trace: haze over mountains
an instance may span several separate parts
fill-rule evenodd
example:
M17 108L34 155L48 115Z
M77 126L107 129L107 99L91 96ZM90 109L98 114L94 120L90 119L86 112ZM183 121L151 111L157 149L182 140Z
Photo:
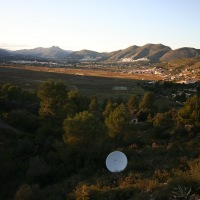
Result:
M34 49L26 50L28 49L19 50L14 52L15 54L19 54L28 56L29 55L38 57L49 58L55 58L62 59L63 57L63 59L69 54L73 52L71 51L64 50L59 47L55 46L53 46L49 48L45 48L39 47Z
M89 50L73 51L68 50L64 50L59 47L55 46L48 48L44 48L40 47L32 49L27 49L12 51L4 49L0 49L0 59L14 60L15 59L56 59L70 61L75 61L79 62L84 61L99 61L120 62L118 61L125 62L135 62L139 60L150 61L150 62L169 61L174 59L189 58L195 57L200 55L200 49L186 47L173 50L169 47L162 44L147 44L143 46L138 46L134 45L129 47L125 49L115 51L107 53L102 53L94 51Z

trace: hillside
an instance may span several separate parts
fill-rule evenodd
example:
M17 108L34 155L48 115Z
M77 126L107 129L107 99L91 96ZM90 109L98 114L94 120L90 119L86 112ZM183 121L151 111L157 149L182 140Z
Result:
M0 49L0 58L7 58L11 56L12 55L9 51L2 49Z
M0 50L0 56L7 56L11 54L6 50L2 49L1 49Z
M121 79L93 79L78 76L74 85L79 90L69 90L68 83L70 77L64 77L61 73L62 79L51 79L41 82L34 93L29 90L24 90L15 83L11 85L4 81L0 86L0 146L1 154L0 193L1 199L8 200L81 200L85 199L98 200L148 200L152 199L159 200L165 200L190 199L184 196L191 196L190 200L200 199L200 156L199 141L200 113L195 111L200 105L200 98L194 90L199 88L198 84L189 87L183 84L165 83L161 81L154 84L147 84L141 81L125 81ZM126 156L128 161L126 166L119 170L118 163L123 166L122 158L117 156L113 162L113 171L108 166L108 155L114 151L122 151ZM96 96L81 93L84 89L88 92L95 87L113 94L109 97L101 94L102 101ZM132 89L126 99L120 97L112 88L118 84ZM173 98L166 98L170 94L182 93ZM42 80L37 72L36 76L37 80ZM177 105L177 101L185 102L185 104ZM186 92L192 96L185 97ZM11 69L11 74L17 75Z
M41 60L41 58L39 57L29 55L17 54L13 51L2 49L0 49L0 61L4 61L7 60L5 61L16 60L34 60L36 59Z
M73 52L66 57L67 59L71 61L71 60L76 61L96 61L102 59L105 55L105 53L101 53L89 50L85 50L84 48L84 50Z
M196 68L200 68L200 64L199 66L200 60L200 56L197 56L193 58L186 58L176 59L168 61L164 61L157 64L154 64L160 66L171 67L173 69L185 67L183 68L189 68L191 69Z
M161 57L162 56L168 52L171 51L171 48L167 46L165 46L161 44L148 44L146 45L145 45L141 47L139 52L138 53L134 58L135 59L137 59L145 57L149 59L151 61L155 61L153 62L159 61L159 60Z
M136 52L139 47L135 45L134 45L132 46L131 46L123 50L120 50L112 52L107 54L107 60L110 61L117 61L124 58L125 57L131 57L132 54L136 53Z
M160 59L162 61L168 61L176 59L188 58L192 58L197 56L200 55L200 49L191 48L183 47L185 48L181 48L170 51L163 55Z
M55 46L53 46L49 48L44 48L40 47L32 49L26 49L14 51L14 53L20 55L33 56L47 58L64 58L73 51L68 51L64 50L59 47Z
M151 61L156 62L166 53L172 50L170 49L172 48L163 45L161 44L147 44L145 45L140 47L135 45L133 46L131 46L123 50L117 52L113 54L112 51L109 55L108 53L108 61L118 61L120 60L125 62L126 61L134 61L139 59L143 59L145 58Z

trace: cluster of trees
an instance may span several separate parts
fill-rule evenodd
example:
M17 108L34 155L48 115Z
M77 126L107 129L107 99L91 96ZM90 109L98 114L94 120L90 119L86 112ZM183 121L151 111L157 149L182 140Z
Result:
M19 200L34 199L150 199L150 195L155 195L157 199L169 199L170 191L178 185L185 187L191 186L193 193L200 184L200 178L198 174L200 167L198 142L200 142L200 97L196 95L190 97L180 109L170 108L162 113L156 102L156 94L147 91L142 98L132 95L128 100L116 99L106 99L100 103L97 97L86 97L76 90L68 91L66 84L62 81L48 80L40 85L37 92L28 92L10 84L3 84L0 89L0 111L1 115L0 128L1 133L0 138L0 164L0 191L2 198ZM129 165L123 174L110 174L105 167L105 158L111 151L119 149L125 152L129 160Z

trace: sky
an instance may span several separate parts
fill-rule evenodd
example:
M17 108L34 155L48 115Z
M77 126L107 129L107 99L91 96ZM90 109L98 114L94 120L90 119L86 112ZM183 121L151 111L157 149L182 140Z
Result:
M161 43L174 49L185 47L192 47L200 49L200 0L0 0L0 48L13 50L22 49L29 49L39 47L45 47L58 46L63 49L75 51L85 49L101 52L110 52L115 50L124 49L130 46L135 45L141 46L150 43L156 44Z

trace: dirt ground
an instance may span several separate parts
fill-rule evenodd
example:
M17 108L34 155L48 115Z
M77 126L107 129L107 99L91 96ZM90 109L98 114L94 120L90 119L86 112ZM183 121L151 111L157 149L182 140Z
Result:
M126 99L131 95L135 95L142 96L145 92L140 85L144 82L151 80L160 80L161 78L156 75L146 74L148 75L140 74L137 75L119 72L114 72L99 70L83 69L61 68L53 68L33 66L0 66L0 84L10 83L18 86L26 90L37 90L38 86L43 82L49 79L62 80L68 85L69 89L73 89L78 90L82 93L88 96L96 96L100 99L102 99L114 97L121 96ZM124 91L114 90L115 87L124 87L128 89Z
M100 70L85 69L65 68L51 68L47 67L29 66L0 66L3 68L8 68L19 69L35 71L50 72L66 74L70 74L84 76L91 76L100 77L115 78L130 79L143 80L162 80L162 77L157 75L151 74L132 74L120 72L115 72Z

